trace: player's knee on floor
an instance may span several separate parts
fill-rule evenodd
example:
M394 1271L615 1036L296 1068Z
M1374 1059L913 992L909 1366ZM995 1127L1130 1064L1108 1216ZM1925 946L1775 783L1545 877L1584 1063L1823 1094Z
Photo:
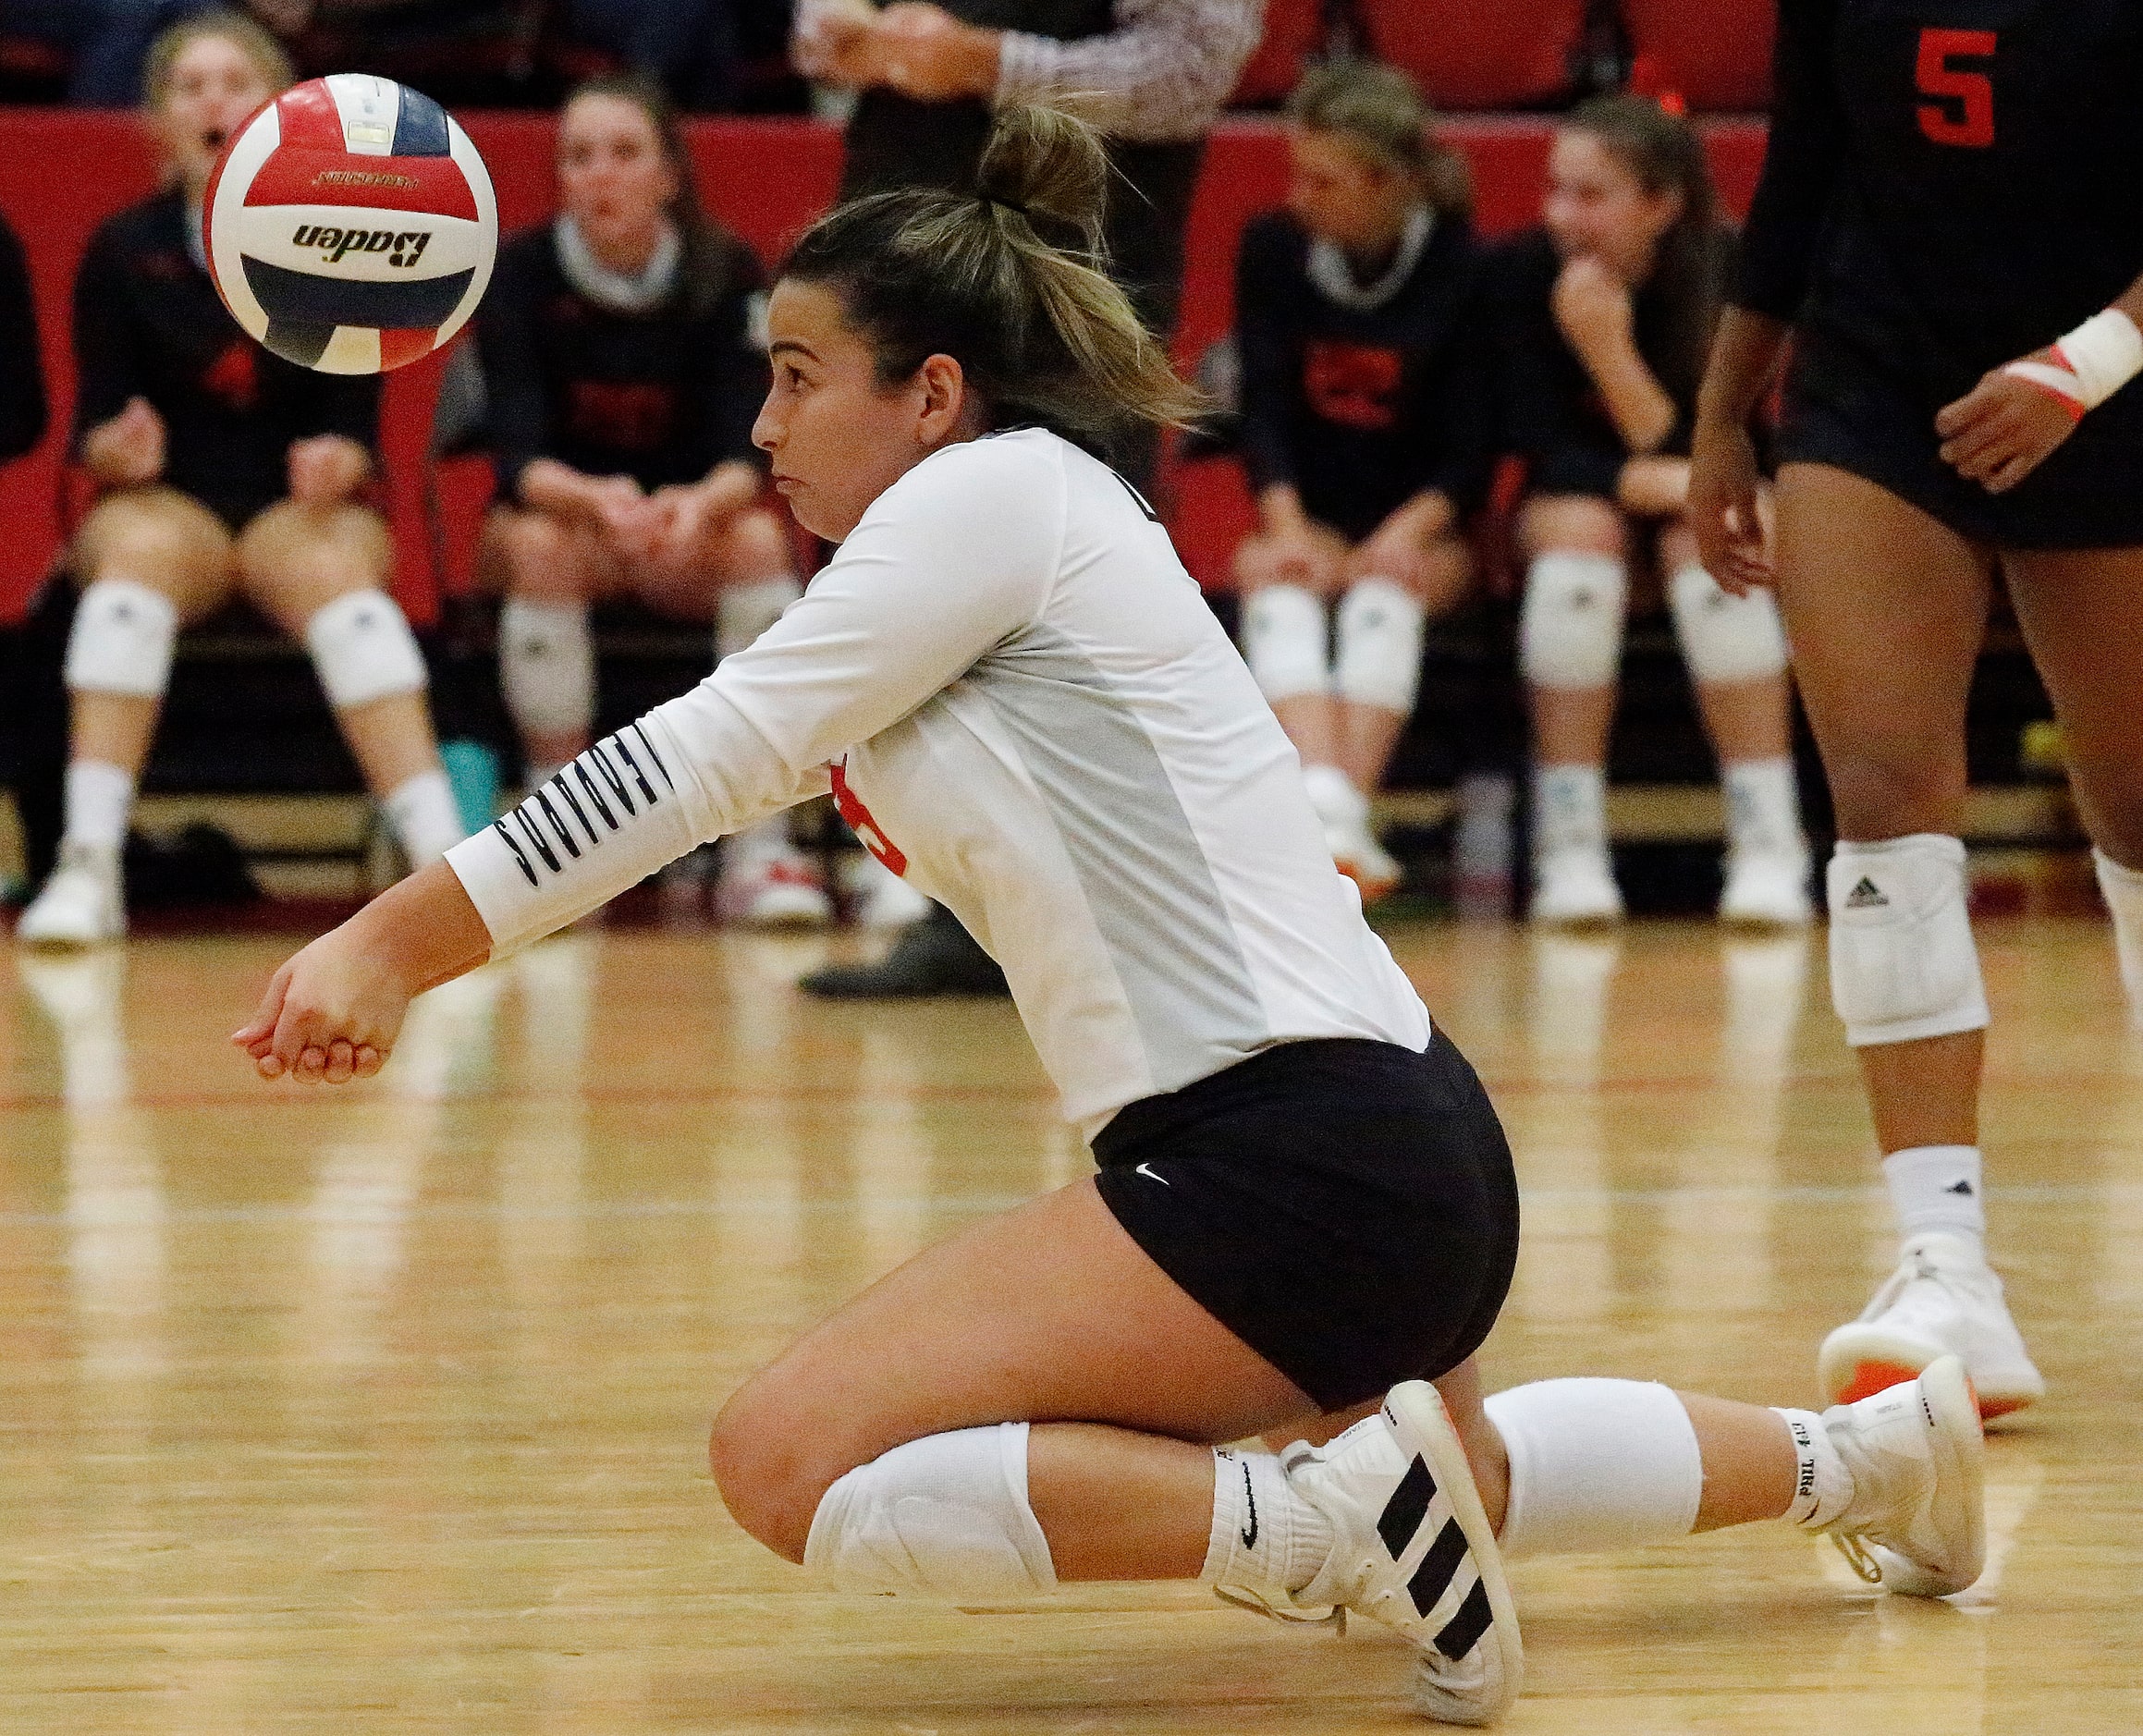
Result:
M1737 597L1724 591L1703 566L1691 564L1676 569L1668 582L1670 606L1691 678L1701 683L1732 684L1779 677L1787 667L1788 647L1775 601L1767 590Z
M422 654L399 605L382 591L367 588L346 593L313 611L303 629L306 645L329 702L337 711L360 706L394 694L423 691L429 681Z
M1537 556L1529 566L1520 622L1520 664L1525 679L1537 687L1586 691L1612 683L1619 669L1628 581L1623 561L1608 556L1571 550L1552 550Z
M162 591L131 579L116 576L97 579L81 593L72 622L64 668L65 684L71 690L157 699L166 691L178 622L178 607Z
M1241 629L1243 654L1253 675L1268 703L1330 691L1332 682L1329 630L1324 602L1304 587L1279 584L1261 587L1246 595L1242 607Z
M1967 907L1965 853L1961 839L1941 835L1917 834L1874 843L1840 842L1827 869L1830 961L1833 1004L1854 1047L1912 1041L1984 1028L1990 1018Z
M811 1408L785 1403L770 1377L763 1375L732 1396L716 1417L710 1433L709 1461L716 1486L733 1520L753 1537L785 1559L802 1564L814 1513L827 1489L850 1465L827 1460L831 1439L823 1417Z

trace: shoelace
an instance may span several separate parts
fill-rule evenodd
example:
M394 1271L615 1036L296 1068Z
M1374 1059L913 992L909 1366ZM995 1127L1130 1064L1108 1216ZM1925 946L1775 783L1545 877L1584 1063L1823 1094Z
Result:
M1864 1582L1880 1587L1882 1580L1881 1569L1868 1547L1857 1536L1833 1532L1831 1539L1855 1574Z
M1275 1620L1293 1625L1334 1626L1338 1637L1343 1638L1346 1631L1347 1611L1343 1606L1333 1606L1327 1614L1319 1616L1292 1609L1283 1609L1254 1593L1215 1584L1213 1592L1220 1601Z

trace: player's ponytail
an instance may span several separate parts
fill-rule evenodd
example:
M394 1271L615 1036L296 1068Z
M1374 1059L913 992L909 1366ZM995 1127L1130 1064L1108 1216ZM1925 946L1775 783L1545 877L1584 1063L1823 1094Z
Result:
M1063 108L1019 104L1000 113L981 159L973 192L906 188L868 196L832 211L803 236L784 269L785 277L827 287L839 296L851 323L871 341L881 383L908 380L933 353L955 357L993 428L1035 423L1108 453L1144 425L1185 426L1205 408L1199 395L1176 375L1160 343L1146 331L1124 292L1107 274L1101 226L1111 170L1094 127Z

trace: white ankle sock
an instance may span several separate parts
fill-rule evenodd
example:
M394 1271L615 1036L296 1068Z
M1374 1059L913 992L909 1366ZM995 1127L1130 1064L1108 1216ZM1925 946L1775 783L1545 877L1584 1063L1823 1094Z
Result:
M1329 1521L1289 1485L1278 1456L1220 1448L1214 1452L1215 1496L1208 1550L1200 1576L1203 1583L1257 1591L1296 1592L1308 1583L1325 1565L1335 1542Z
M1782 1518L1803 1528L1818 1531L1833 1521L1850 1507L1855 1487L1852 1474L1830 1438L1821 1416L1809 1411L1773 1407L1776 1413L1785 1422L1796 1453L1798 1467L1793 1501Z
M70 761L64 778L65 842L116 853L122 848L135 789L135 776L116 764L91 760Z
M1958 1237L1977 1250L1983 1250L1984 1231L1982 1159L1978 1148L1963 1144L1908 1148L1885 1156L1882 1166L1902 1241L1929 1231Z
M435 768L413 776L386 795L382 803L389 822L415 867L424 867L443 857L447 850L464 837L459 813L450 785L443 770Z
M1565 850L1606 849L1604 769L1597 764L1537 764L1533 771L1534 836L1537 856Z
M1723 765L1721 776L1730 846L1737 851L1780 853L1805 847L1792 760L1782 757L1736 762Z
M2143 1015L2143 871L2122 866L2098 850L2093 851L2098 881L2112 916L2120 973L2131 1008Z

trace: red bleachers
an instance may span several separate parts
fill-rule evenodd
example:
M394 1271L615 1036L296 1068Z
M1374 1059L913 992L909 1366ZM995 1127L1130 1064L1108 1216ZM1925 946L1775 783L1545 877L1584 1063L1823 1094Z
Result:
M34 455L0 471L0 620L15 617L48 568L58 540L56 485L72 388L67 312L73 272L89 233L104 215L152 190L155 159L136 121L122 116L60 110L0 111L0 207L23 238L31 259L54 413L53 430ZM833 196L841 152L837 131L805 120L695 121L689 135L708 206L771 261ZM1286 177L1284 136L1275 122L1226 121L1216 131L1191 221L1180 355L1188 361L1229 328L1235 238L1248 214L1279 202ZM430 619L437 596L419 500L419 468L437 373L435 359L388 377L384 439L398 556L398 584L414 617ZM1547 119L1475 118L1451 121L1446 133L1476 166L1482 227L1503 233L1532 220L1552 125ZM536 220L550 208L552 124L546 116L475 114L466 123L492 171L503 222L510 228ZM1192 570L1208 584L1224 581L1228 551L1247 520L1247 497L1232 463L1190 466L1174 481L1172 522ZM1762 127L1753 121L1708 126L1712 159L1729 209L1744 210L1761 159Z
M1434 104L1450 109L1520 108L1551 100L1570 87L1570 55L1580 41L1587 0L1358 0L1358 13L1372 53L1411 72Z
M1699 6L1687 0L1620 0L1634 48L1655 88L1679 92L1693 111L1756 111L1767 109L1770 99L1770 56L1776 19L1775 0L1707 0Z

